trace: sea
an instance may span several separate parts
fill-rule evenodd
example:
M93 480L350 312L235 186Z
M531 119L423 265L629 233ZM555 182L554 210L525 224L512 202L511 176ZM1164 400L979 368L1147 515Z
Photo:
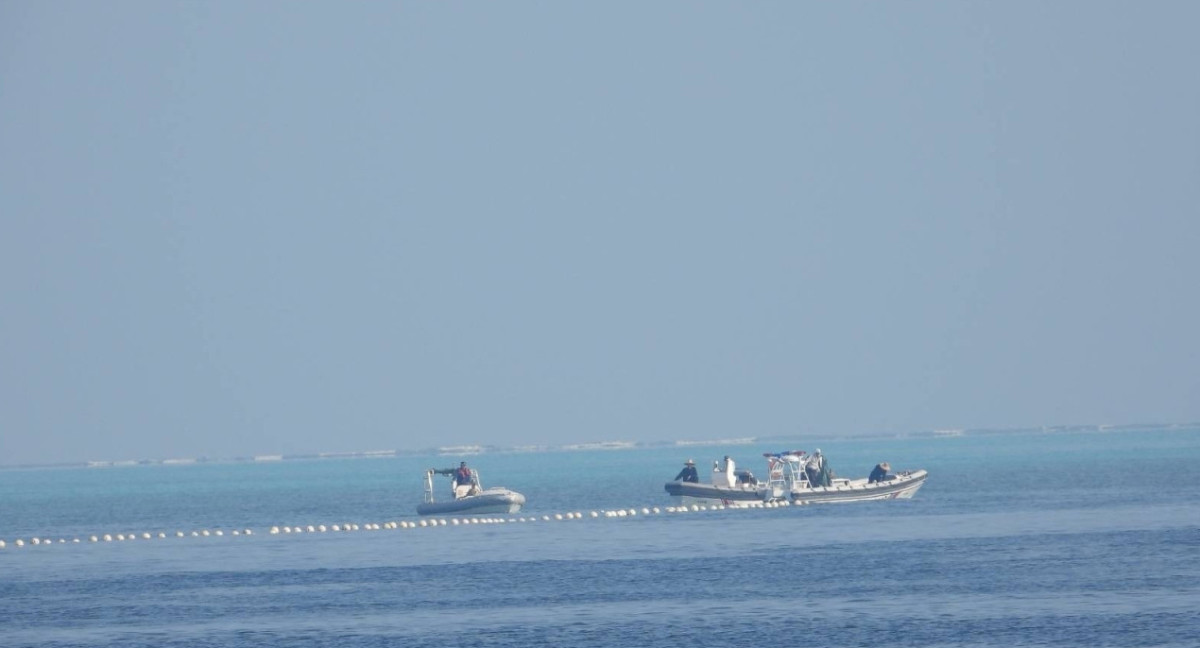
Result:
M1200 425L1148 429L988 433L896 438L835 438L618 449L241 462L0 469L0 645L6 648L214 646L690 647L1037 646L1200 647ZM838 476L864 477L877 462L888 461L894 470L926 468L929 479L912 500L743 509L677 509L662 488L691 457L703 470L726 454L761 477L767 452L820 448ZM484 486L504 486L526 494L526 509L471 524L446 515L444 525L415 515L425 468L453 467L462 459L479 471Z

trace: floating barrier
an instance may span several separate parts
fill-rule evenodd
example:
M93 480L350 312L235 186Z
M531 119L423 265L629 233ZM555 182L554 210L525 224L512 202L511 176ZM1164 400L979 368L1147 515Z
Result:
M315 533L427 529L447 526L460 527L475 525L521 524L585 520L614 519L709 512L786 508L792 506L788 501L775 502L741 502L734 504L689 505L591 510L586 513L575 511L543 514L539 516L498 517L428 518L412 520L358 523L346 522L298 525L276 525L268 528L267 532L270 536L311 534ZM255 535L251 528L228 529L215 529L177 530L173 532L158 531L94 534L84 536L89 544L195 538L199 539L240 538ZM0 540L0 549L84 543L79 537L55 539L37 536L28 539Z

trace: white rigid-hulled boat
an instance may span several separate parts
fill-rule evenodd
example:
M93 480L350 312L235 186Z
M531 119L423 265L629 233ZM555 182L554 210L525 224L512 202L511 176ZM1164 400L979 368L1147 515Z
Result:
M456 479L456 473L465 468L465 464L459 469L429 469L424 474L424 500L417 508L418 515L436 515L457 513L470 515L475 514L504 514L515 513L521 509L526 500L523 494L501 487L482 489L477 471L469 468L469 479ZM434 474L451 476L453 500L435 501L433 479Z
M911 498L926 480L926 470L913 470L892 474L887 463L880 464L869 478L851 479L834 477L819 449L812 456L800 451L764 454L768 463L768 480L758 481L749 471L736 471L732 459L726 457L724 463L714 462L711 484L688 481L672 481L665 485L666 492L681 503L718 500L729 504L782 501L801 504Z

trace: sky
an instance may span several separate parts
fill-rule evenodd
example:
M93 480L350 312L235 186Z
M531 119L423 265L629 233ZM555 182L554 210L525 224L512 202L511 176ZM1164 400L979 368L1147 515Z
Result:
M1200 4L1189 2L312 2L0 1L0 464L412 449L461 444L506 445L912 432L930 429L1200 421L1200 38Z

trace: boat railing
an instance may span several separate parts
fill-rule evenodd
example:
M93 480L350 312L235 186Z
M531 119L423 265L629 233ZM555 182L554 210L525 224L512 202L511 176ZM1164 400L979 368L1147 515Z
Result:
M437 470L433 469L430 469L425 472L424 479L424 492L423 501L426 503L434 503L435 499L434 499L433 476Z
M768 475L766 497L771 498L787 493L798 488L809 488L808 480L805 468L809 459L804 450L775 453L764 453L768 461Z
M451 492L455 494L455 488L457 485L453 478L457 474L457 469L451 468L445 469L429 469L425 472L424 481L424 495L423 499L425 503L435 503L433 475L443 475L451 477ZM475 469L470 469L472 489L473 492L483 491L478 473Z

